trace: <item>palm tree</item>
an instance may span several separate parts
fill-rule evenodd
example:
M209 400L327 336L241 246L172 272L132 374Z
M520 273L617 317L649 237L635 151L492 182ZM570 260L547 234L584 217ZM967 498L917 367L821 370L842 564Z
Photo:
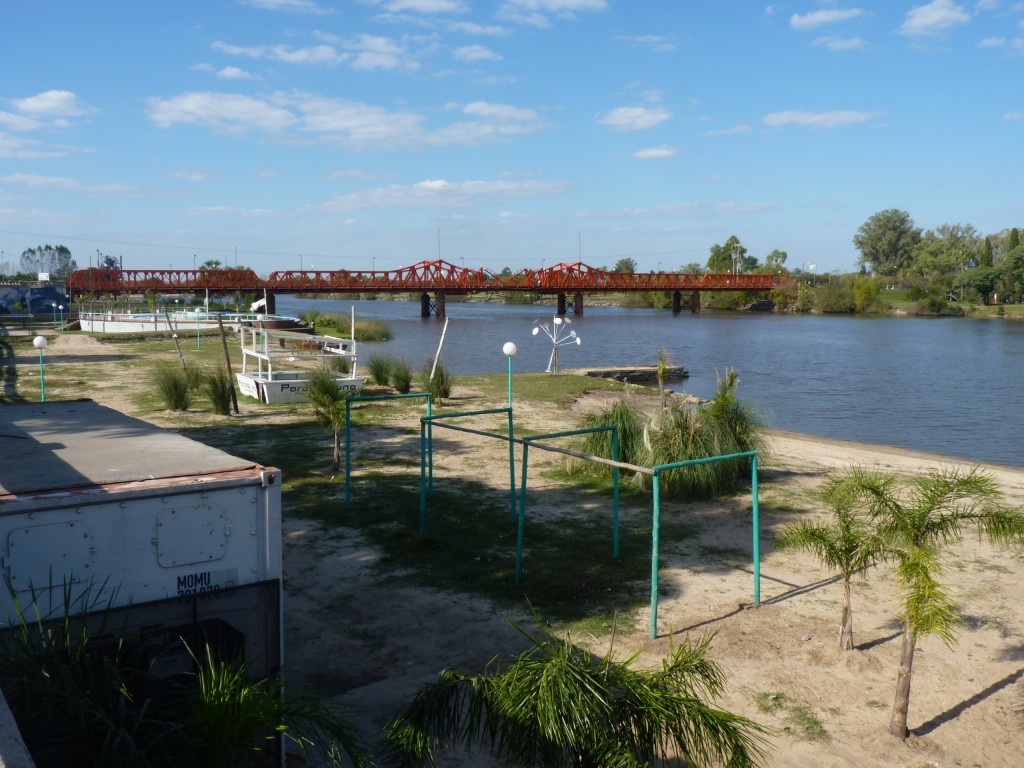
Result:
M465 675L446 669L436 681L425 686L386 730L391 748L390 760L405 766L434 765L434 751L458 743L469 749L480 747L511 767L638 768L661 760L666 765L708 766L712 765L753 766L763 757L764 729L750 720L706 704L705 699L718 696L724 686L724 672L706 657L712 636L673 648L659 671L636 671L630 667L639 654L620 662L598 659L546 627L537 637L520 630L534 645L504 667L493 660L483 675Z
M312 407L314 417L320 425L333 431L333 453L332 468L334 472L339 472L341 464L341 433L346 425L346 403L348 395L339 390L337 381L328 370L318 370L310 376L307 398Z
M832 509L833 518L831 524L821 525L802 520L785 526L774 544L778 550L797 549L813 554L824 566L841 574L844 594L844 603L839 634L839 650L850 650L854 648L851 582L853 576L874 565L879 558L883 548L881 539L854 510L853 501L841 476L833 475L827 479L823 496Z
M937 635L950 648L955 642L960 615L949 591L939 580L944 572L941 556L944 544L961 542L965 528L975 529L993 543L1003 546L1024 543L1024 511L1006 508L994 479L976 467L968 470L947 468L916 477L907 485L900 484L892 477L878 472L854 468L836 481L835 492L844 495L852 506L863 511L874 521L886 547L885 559L895 562L897 581L901 589L900 616L903 626L902 648L894 704L889 727L890 733L902 739L908 736L907 724L914 657L918 640L928 635Z

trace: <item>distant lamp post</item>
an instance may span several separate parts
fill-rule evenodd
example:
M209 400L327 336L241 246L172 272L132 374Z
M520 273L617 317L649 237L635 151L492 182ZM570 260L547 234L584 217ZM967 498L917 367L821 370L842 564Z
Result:
M57 319L56 315L57 311L57 302L51 303L52 311L52 326L55 330L57 327Z
M63 304L59 305L60 317L60 329L62 333L65 327L64 322L64 310L65 308Z
M508 420L509 442L510 486L510 519L515 520L516 499L515 484L514 441L514 424L512 408L512 357L518 352L515 342L509 341L503 345L502 350L508 359Z
M567 327L572 322L567 318L555 316L550 327L547 323L535 324L532 333L535 337L541 330L552 341L552 350L547 369L548 373L557 373L558 367L558 349L562 346L574 344L578 346L581 344L581 339L574 330L570 331Z
M45 385L43 359L43 350L48 344L47 340L44 336L40 335L33 338L33 346L39 350L39 361L41 392L41 402L46 402Z

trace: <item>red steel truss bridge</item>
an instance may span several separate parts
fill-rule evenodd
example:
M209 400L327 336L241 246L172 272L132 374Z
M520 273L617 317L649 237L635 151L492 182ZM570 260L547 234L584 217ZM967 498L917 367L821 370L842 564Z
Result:
M247 269L187 270L113 270L92 268L73 272L66 283L73 296L89 295L158 293L163 294L189 294L206 292L214 294L251 293L266 297L266 312L274 313L274 298L276 294L397 293L420 293L422 316L445 316L445 296L484 293L521 293L557 295L557 314L582 314L584 294L647 292L671 292L673 312L680 312L683 306L682 294L689 294L689 310L698 312L701 291L769 291L779 284L780 276L760 274L686 274L674 272L648 272L624 273L595 269L581 262L561 263L540 270L526 269L504 277L486 269L471 269L440 260L431 260L392 270L375 271L335 270L276 271L264 278Z

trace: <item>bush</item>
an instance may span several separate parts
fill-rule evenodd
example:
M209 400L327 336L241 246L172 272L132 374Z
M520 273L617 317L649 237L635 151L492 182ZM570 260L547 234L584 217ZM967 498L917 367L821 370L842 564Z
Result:
M433 377L430 376L433 364L429 359L425 364L421 374L423 391L430 393L435 403L450 397L453 390L455 380L445 367L442 362L438 361Z
M369 342L382 341L386 341L392 338L391 330L387 323L378 319L370 319L366 320L357 320L355 330L355 337L356 341Z
M345 374L349 373L352 370L348 358L341 356L332 356L327 359L326 366L328 370Z
M207 372L204 376L204 382L206 393L210 401L213 412L219 415L226 416L231 413L232 401L233 383L226 369L218 368Z
M410 392L412 385L412 371L406 359L402 358L395 362L391 376L392 383L396 391L401 394L406 394Z
M389 357L375 353L371 355L368 365L369 376L374 383L381 386L388 386L391 382L392 372L394 365L394 361Z
M577 425L577 429L589 429L606 426L618 426L619 452L619 461L644 466L645 450L643 445L644 417L632 399L626 398L617 401L611 405L586 415ZM573 446L578 451L606 458L612 458L612 433L607 431L589 433L580 437ZM591 474L610 475L612 467L594 462L579 462L567 460L566 467L569 472L576 468Z
M187 411L192 405L194 392L201 382L201 375L194 369L182 369L177 364L167 363L157 368L155 374L157 387L161 400L167 409L172 410Z

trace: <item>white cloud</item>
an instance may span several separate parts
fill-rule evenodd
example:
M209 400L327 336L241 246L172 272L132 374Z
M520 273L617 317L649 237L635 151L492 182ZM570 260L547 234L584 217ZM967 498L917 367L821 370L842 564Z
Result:
M264 10L281 11L314 15L327 15L335 13L330 9L325 9L312 0L243 0L243 4Z
M460 61L468 62L491 61L500 61L503 57L498 53L484 46L478 45L472 45L456 48L453 53L454 58Z
M642 160L663 159L673 157L678 154L678 148L665 145L636 151L632 155L633 158Z
M608 0L505 0L498 10L497 17L514 22L540 28L551 27L551 17L563 19L574 19L582 12L599 12L608 9Z
M244 133L250 130L258 130L271 133L279 133L295 125L300 121L291 112L265 100L242 95L211 92L191 92L165 99L153 98L149 100L148 116L158 127L167 128L176 124L201 125L232 133Z
M484 202L503 202L508 200L554 196L566 190L570 185L566 182L543 182L530 180L453 182L441 179L423 181L410 185L393 185L335 197L315 208L329 212L411 206L441 208L455 208L466 207Z
M868 47L868 43L859 37L847 38L836 36L823 36L817 38L813 41L813 45L823 47L835 52L840 52L852 50L866 50Z
M212 216L236 218L272 218L278 216L276 212L266 209L251 209L239 208L228 206L204 206L190 209L186 211L186 215L202 217L207 216Z
M33 117L6 112L0 112L0 125L9 130L25 132L36 130L44 126L43 122Z
M239 68L232 66L228 66L219 70L216 74L217 77L222 79L237 80L247 80L258 79L252 74Z
M1016 111L1014 112L1009 112L1004 115L1003 119L1009 121L1024 121L1024 111Z
M614 130L623 131L646 130L657 126L671 118L671 113L664 107L658 106L653 108L643 107L621 107L612 110L598 120L599 124L605 125Z
M169 178L178 180L191 181L202 181L208 179L207 174L199 171L179 171L169 174Z
M532 122L538 120L538 114L534 110L515 107L508 105L477 101L466 105L463 109L463 113L496 121L527 121Z
M912 36L926 36L940 34L956 26L968 23L971 15L961 6L957 5L951 0L934 0L930 3L913 8L908 12L900 30L901 34Z
M852 8L848 9L831 9L815 11L805 14L794 14L790 19L790 24L793 29L800 31L804 31L816 28L823 25L843 22L860 16L864 11L859 8Z
M483 25L471 22L453 22L448 27L450 31L471 35L490 36L506 36L511 32L508 28L497 25Z
M12 104L18 112L39 118L51 118L59 121L63 118L84 116L94 110L79 103L77 97L73 92L64 90L49 90L36 95L20 99L9 99L8 103Z
M712 130L704 132L701 136L708 137L717 137L739 135L750 133L752 129L749 125L743 124L738 124L736 125L725 129L717 130Z
M381 5L387 10L394 13L409 11L424 13L454 13L469 12L469 7L465 0L387 0L381 1L377 0L377 4Z
M52 189L69 190L80 189L84 186L79 181L65 177L54 177L31 173L0 176L0 182L14 186L24 187L34 189Z
M885 114L884 112L869 112L836 110L815 112L800 110L794 110L769 114L762 118L763 123L772 127L783 127L789 125L794 125L822 129L838 128L850 125L866 123Z
M319 45L302 48L293 48L283 45L255 46L239 46L226 43L222 41L214 41L211 47L226 54L251 58L273 60L291 64L306 65L331 65L341 63L348 59L348 55L328 45Z
M1006 39L1002 37L989 37L983 39L978 42L978 46L984 48L990 48L1001 47L1006 44Z
M665 53L673 51L677 47L675 42L672 38L661 35L650 34L646 35L620 35L617 39L628 44L649 49L657 53Z

